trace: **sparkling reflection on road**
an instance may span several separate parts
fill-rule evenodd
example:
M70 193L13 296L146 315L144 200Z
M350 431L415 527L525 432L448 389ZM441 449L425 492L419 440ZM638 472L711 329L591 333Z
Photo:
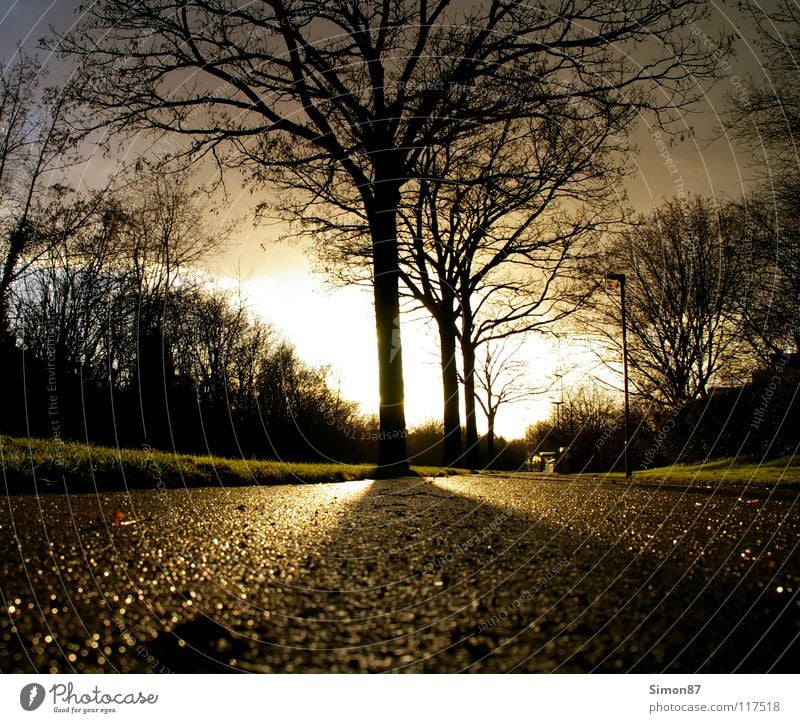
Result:
M334 484L73 495L13 496L0 514L1 565L4 614L0 620L2 671L282 671L658 671L791 670L797 651L787 650L798 634L799 528L795 495L783 492L781 499L618 486L600 483L492 477L466 477L441 480L362 481Z

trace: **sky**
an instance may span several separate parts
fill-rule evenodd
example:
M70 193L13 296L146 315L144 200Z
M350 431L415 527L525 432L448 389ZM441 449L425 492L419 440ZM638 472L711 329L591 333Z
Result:
M252 224L249 214L257 200L245 189L229 188L230 215L242 219L237 233L225 253L209 261L208 269L223 287L240 283L253 311L282 331L293 342L306 362L330 365L334 382L339 385L343 395L360 403L366 412L376 411L377 373L373 309L370 290L354 287L336 289L313 271L309 247L269 242L274 232ZM736 57L730 61L730 68L688 122L685 137L671 139L648 130L644 118L636 136L639 152L631 161L635 171L619 191L636 209L647 212L665 198L682 192L719 198L738 196L750 181L753 159L734 142L719 133L719 119L724 113L724 93L741 91L746 76L760 77L757 53L749 39L753 36L733 4L709 2L712 15L702 26L692 29L699 43L721 27L740 34ZM619 374L597 366L596 359L578 339L562 338L557 342L532 336L521 352L527 362L531 387L551 389L527 401L505 407L498 416L497 433L510 438L522 436L527 425L548 416L559 397L561 384L567 387L599 377L605 385L620 386ZM441 416L441 388L438 367L438 342L432 326L421 318L405 315L402 324L407 420L410 426ZM5 48L5 60L18 42L31 51L50 25L66 29L76 18L74 0L27 0L16 2L0 0L0 47Z

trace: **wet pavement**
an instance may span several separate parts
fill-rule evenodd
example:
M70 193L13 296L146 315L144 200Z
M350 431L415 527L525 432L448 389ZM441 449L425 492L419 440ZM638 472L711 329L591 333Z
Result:
M615 485L603 481L474 476L432 480L417 479L225 489L142 490L95 495L10 496L0 512L0 670L7 672L366 672L567 672L612 671L797 672L800 667L800 521L797 490L714 493L696 488Z

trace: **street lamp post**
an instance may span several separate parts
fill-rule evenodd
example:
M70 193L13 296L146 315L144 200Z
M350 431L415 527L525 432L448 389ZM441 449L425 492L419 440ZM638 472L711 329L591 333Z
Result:
M561 419L560 408L563 403L563 399L562 401L552 401L551 403L556 409L556 425L560 431Z
M630 414L628 370L627 331L626 300L626 275L619 273L607 273L606 279L619 282L620 287L622 340L623 370L624 402L624 448L623 453L625 474L627 480L632 474L629 451L630 443Z

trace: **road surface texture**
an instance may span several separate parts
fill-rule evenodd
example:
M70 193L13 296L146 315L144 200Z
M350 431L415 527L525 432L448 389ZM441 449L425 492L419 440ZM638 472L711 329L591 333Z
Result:
M800 670L800 563L797 491L726 492L581 480L477 476L228 489L220 488L79 495L10 496L0 516L2 610L0 616L0 670L11 672L223 672L388 672L789 671Z

